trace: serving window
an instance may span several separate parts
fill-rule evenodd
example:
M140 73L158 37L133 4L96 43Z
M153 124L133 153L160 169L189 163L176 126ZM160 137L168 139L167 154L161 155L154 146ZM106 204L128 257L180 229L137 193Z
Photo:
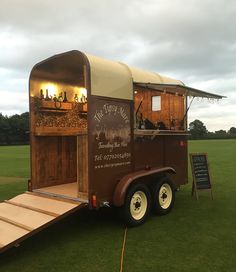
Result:
M135 88L134 97L135 119L135 129L156 130L165 130L178 131L186 129L185 114L186 97L182 96L177 93L168 93L151 89L138 87L139 88Z

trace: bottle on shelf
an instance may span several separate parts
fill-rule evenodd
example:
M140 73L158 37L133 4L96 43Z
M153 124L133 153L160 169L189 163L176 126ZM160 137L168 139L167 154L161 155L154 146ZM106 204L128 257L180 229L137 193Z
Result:
M78 94L75 94L74 98L74 102L78 102L79 101Z
M67 95L66 91L64 91L64 97L63 102L68 102Z
M43 100L44 98L43 89L40 89L40 99Z
M171 116L170 121L170 129L173 130L175 129L175 119L174 121L173 116Z
M58 97L58 101L60 102L64 101L63 100L62 92L60 92Z
M57 102L58 100L56 96L56 94L54 94L53 99L54 102Z
M138 118L138 129L145 129L145 122L144 122L142 113L141 112Z
M48 89L46 89L46 95L45 99L46 101L50 101L51 100L48 94Z
M80 100L81 103L86 103L87 101L86 97L83 93Z

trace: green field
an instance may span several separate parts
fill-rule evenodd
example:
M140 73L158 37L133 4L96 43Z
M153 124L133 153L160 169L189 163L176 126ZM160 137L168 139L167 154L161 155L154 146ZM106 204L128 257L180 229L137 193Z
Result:
M213 140L209 141L189 141L189 152L207 152L213 179L214 201L211 200L209 192L201 192L199 202L190 197L191 187L191 182L176 193L176 202L173 211L168 215L161 217L151 216L145 224L137 228L128 229L124 260L124 271L130 272L158 271L162 272L169 271L189 272L193 271L210 272L235 271L236 259L236 140ZM89 211L84 209L23 242L20 247L11 249L0 256L0 271L25 271L74 271L120 271L120 257L124 231L124 227L112 209L103 209L98 212ZM25 145L15 147L0 147L0 201L26 190L26 181L29 174L29 148ZM188 179L191 181L191 174Z

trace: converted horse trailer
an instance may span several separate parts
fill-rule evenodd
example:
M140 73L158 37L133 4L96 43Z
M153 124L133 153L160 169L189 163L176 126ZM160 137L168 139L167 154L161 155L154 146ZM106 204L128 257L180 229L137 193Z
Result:
M49 58L35 65L31 72L29 81L31 177L28 184L28 191L0 204L0 247L2 251L69 214L85 206L95 210L105 206L116 206L122 210L125 222L130 226L136 226L145 222L151 209L155 214L166 214L170 212L174 203L175 189L188 182L187 117L187 96L220 99L222 96L187 87L180 81L128 66L122 63L110 61L76 51L70 51Z

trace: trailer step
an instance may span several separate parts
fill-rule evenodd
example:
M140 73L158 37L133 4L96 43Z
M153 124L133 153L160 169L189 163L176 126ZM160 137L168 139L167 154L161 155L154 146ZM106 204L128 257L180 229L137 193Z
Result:
M39 194L26 192L15 197L11 199L0 203L0 253L13 246L43 229L55 222L76 211L86 205L86 203L78 202L69 202L64 199L56 198L51 198L45 197Z

